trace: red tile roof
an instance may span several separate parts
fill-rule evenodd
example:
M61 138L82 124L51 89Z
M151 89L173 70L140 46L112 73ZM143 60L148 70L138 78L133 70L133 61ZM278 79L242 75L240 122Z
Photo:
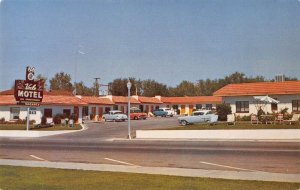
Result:
M189 103L193 104L198 103L220 103L222 102L221 97L209 96L194 96L192 97L161 97L161 101L165 103L174 104L189 104Z
M231 84L225 86L214 93L214 96L239 96L260 95L279 95L296 94L300 94L300 81L287 81L285 82L267 82L251 83Z
M44 95L43 100L41 104L44 105L57 105L76 106L83 106L88 104L84 102L78 98L74 96L61 96L55 95L57 96ZM15 105L17 104L13 95L0 95L0 105Z
M121 104L127 104L128 102L128 97L124 96L112 96L112 98L113 102ZM140 102L136 99L132 97L131 96L130 102L133 104L140 104Z
M82 96L81 100L82 99L85 102L89 104L93 104L106 105L114 105L114 102L112 101L108 98L99 97L87 96Z
M162 102L158 99L154 97L146 97L138 96L138 100L142 103L157 104L161 104L164 102Z
M16 105L16 101L13 95L0 95L0 105L6 106L11 105Z
M46 89L43 93L43 95L55 95L53 96L57 95L72 96L74 95L71 92L63 90L56 90L46 91ZM1 91L0 94L1 95L14 95L14 89L10 89L10 90Z
M84 106L88 104L86 103L80 99L74 96L67 96L57 95L53 96L48 95L44 95L42 103L42 105L65 105L80 106Z

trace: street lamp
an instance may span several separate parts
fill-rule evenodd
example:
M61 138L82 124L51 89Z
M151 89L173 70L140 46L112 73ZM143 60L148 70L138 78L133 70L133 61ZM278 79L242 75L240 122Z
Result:
M131 139L130 123L130 90L132 85L129 79L128 80L127 84L128 92L128 138Z

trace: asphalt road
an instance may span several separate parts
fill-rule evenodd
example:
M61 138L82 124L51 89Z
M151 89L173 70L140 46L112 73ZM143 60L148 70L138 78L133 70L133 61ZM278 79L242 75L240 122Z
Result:
M300 173L300 143L290 142L229 142L221 141L217 142L207 141L154 141L132 140L125 140L127 133L127 122L109 122L105 123L90 123L87 130L80 132L41 138L24 139L20 138L0 138L0 159L7 159L41 160L71 162L116 164L141 166L191 168L222 170L259 171L283 173ZM132 121L133 132L137 129L155 129L168 127L172 127L177 124L176 118L157 118L144 121Z

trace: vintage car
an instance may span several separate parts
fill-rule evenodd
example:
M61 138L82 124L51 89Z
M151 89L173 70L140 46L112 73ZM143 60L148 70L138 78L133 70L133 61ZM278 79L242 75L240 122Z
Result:
M130 109L130 119L135 120L143 119L144 121L147 117L147 114L142 112L141 111L139 108L133 107Z
M105 120L103 121L123 121L127 120L127 116L120 111L118 110L112 110L111 112L110 110L108 114L104 114L102 118Z
M216 123L218 119L218 115L214 114L211 110L200 110L198 111L194 111L191 116L188 116L178 117L178 121L181 125L185 125L197 123Z
M153 111L153 114L156 118L157 116L166 117L168 114L168 112L167 112L162 109L158 109Z
M161 109L166 112L167 112L167 116L173 117L175 115L175 111L173 109L169 108L159 108Z

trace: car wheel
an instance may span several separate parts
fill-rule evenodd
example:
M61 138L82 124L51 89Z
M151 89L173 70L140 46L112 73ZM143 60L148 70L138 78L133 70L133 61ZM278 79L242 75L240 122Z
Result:
M139 118L135 117L134 116L134 120L137 120Z
M173 117L173 115L170 115L170 117Z
M188 124L187 121L183 120L181 121L181 125L186 126Z
M107 121L105 117L103 117L104 122L106 122Z
M143 118L143 120L146 120L146 118Z

